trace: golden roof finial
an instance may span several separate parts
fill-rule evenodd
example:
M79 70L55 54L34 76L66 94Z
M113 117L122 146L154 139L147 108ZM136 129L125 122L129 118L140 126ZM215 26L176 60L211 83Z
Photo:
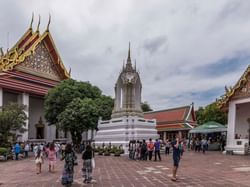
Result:
M71 68L70 66L69 72L69 76L71 76Z
M32 28L34 17L34 12L32 12L32 17L30 25L30 29L32 30Z
M39 18L37 27L37 31L35 32L39 32L40 23L40 19L41 19L39 14Z
M4 56L4 53L2 47L0 47L0 57Z
M49 21L48 22L46 31L49 31L49 27L51 20L51 15L49 13Z

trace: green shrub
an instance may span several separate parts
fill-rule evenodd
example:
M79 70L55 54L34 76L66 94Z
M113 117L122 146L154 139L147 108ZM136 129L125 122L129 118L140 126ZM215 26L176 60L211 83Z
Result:
M121 155L119 154L121 154L119 150L117 150L114 154L114 156L118 156L117 157Z
M0 148L0 155L6 155L8 151L7 148L1 147Z
M104 156L110 156L110 154L107 150L105 153L104 151Z

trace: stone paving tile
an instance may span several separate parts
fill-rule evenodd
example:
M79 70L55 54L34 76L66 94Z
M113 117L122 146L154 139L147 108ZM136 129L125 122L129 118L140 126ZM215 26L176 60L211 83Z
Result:
M250 172L248 169L250 166L250 156L239 156L223 155L218 152L209 152L204 155L200 153L186 152L183 157L180 164L180 168L178 172L178 176L179 180L176 182L171 181L172 164L172 160L171 156L162 155L162 162L146 161L134 161L130 160L125 156L120 157L106 156L95 156L96 166L93 175L96 183L85 185L82 182L81 172L82 160L79 160L79 165L75 167L75 178L73 187L79 187L83 186L94 187L162 187L166 186L173 187L183 186L190 187L196 186L203 187L211 187L215 186L222 187L250 187ZM52 174L48 172L48 163L46 160L42 170L42 174L37 175L36 173L34 159L31 157L28 159L17 161L0 162L0 187L56 187L61 186L60 179L63 164L64 163L58 160L57 163L56 172ZM77 158L81 158L79 154Z

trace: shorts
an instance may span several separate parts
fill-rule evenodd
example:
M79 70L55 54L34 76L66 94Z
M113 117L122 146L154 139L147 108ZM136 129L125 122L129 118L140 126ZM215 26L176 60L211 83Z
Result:
M173 158L175 168L176 167L180 166L179 165L180 159L178 158Z
M57 161L51 161L50 159L49 164L51 166L55 166L56 162Z

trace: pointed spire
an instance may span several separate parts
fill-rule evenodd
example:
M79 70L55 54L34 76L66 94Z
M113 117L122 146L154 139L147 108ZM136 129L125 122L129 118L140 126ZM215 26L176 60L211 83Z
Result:
M34 12L32 12L32 17L30 25L30 28L28 28L32 30L32 27L34 19Z
M129 41L129 46L128 55L127 62L131 62L130 51L130 43Z
M69 72L69 76L71 76L71 68L70 66Z
M136 72L136 61L135 59L135 63L134 68Z
M49 13L49 21L48 22L46 31L49 31L49 27L51 20L51 15Z
M39 17L37 28L37 31L35 32L39 32L40 22L40 14Z

